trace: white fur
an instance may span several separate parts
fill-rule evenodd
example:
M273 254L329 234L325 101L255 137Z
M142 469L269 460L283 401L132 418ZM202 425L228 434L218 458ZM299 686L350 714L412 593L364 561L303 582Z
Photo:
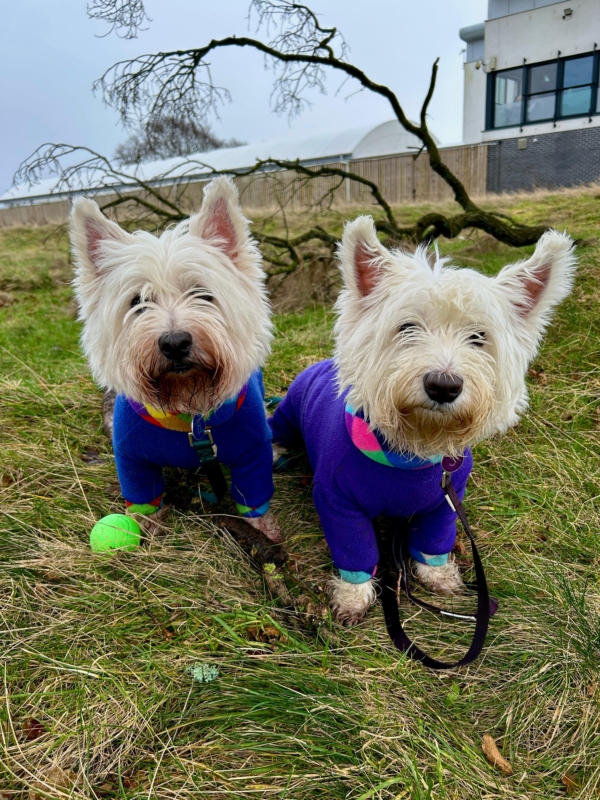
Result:
M493 279L471 269L457 269L439 257L430 265L425 248L420 248L413 254L387 250L378 240L372 217L362 216L346 225L338 254L345 286L337 302L338 317L335 328L335 356L340 378L339 393L350 387L348 401L368 418L372 429L380 430L391 449L427 457L441 453L451 455L462 453L466 447L514 425L527 405L526 372L537 351L555 306L570 293L576 268L572 240L565 234L550 230L541 237L531 258L506 267ZM332 582L332 606L339 620L351 624L365 614L374 595L365 583L357 587L338 578ZM453 559L441 568L416 563L416 576L434 591L449 593L460 592L464 583ZM464 380L463 391L453 403L438 404L429 398L424 387L424 376L431 372L445 372L460 376ZM485 332L485 344L477 348L468 337ZM399 331L408 322L415 327Z
M444 566L433 566L413 560L412 562L415 573L419 581L432 591L437 593L450 595L462 593L465 587L460 571L452 555Z
M260 255L240 206L235 185L227 178L217 178L208 185L200 213L157 236L141 230L130 235L104 216L95 202L86 198L75 201L71 217L71 242L76 265L75 290L83 323L82 344L96 381L135 400L178 412L206 412L238 393L253 371L263 363L270 349L271 326ZM192 359L199 369L192 376L164 377L165 361L157 345L162 334L185 329L193 335ZM211 303L192 293L199 288L215 299ZM132 300L139 295L142 302L132 307ZM205 368L213 377L204 376Z
M375 580L371 579L363 583L356 584L345 581L337 576L332 576L328 584L328 588L331 598L331 606L336 619L341 623L348 626L352 626L358 623L366 614L370 607L375 601L377 596Z
M338 254L345 285L337 303L336 344L335 355L340 377L340 392L351 385L349 400L356 410L362 409L372 425L383 433L392 449L428 456L438 453L456 454L468 446L514 425L528 404L525 377L529 363L534 358L555 306L570 293L576 267L571 238L553 230L543 234L531 258L504 268L494 279L470 269L456 269L440 258L431 266L422 247L413 255L399 251L389 251L379 243L371 217L363 216L346 225ZM463 392L453 404L437 405L425 393L423 379L428 372L450 372L464 378ZM469 336L482 331L487 337L481 349L469 342ZM415 323L417 327L402 333L398 331L404 323ZM538 297L531 298L532 287L541 289ZM540 276L547 281L542 287L535 279ZM361 288L360 276L369 286Z

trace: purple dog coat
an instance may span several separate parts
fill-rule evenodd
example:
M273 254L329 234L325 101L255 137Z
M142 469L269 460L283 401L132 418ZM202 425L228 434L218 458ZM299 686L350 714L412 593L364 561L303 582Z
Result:
M343 579L356 583L364 582L374 575L379 555L373 521L378 516L409 518L408 544L411 557L435 567L444 564L456 538L456 514L446 501L440 485L442 475L441 456L425 461L415 456L400 455L387 450L383 437L369 429L368 423L347 404L345 394L338 396L336 367L332 361L326 360L309 367L292 382L287 394L269 421L275 442L285 447L298 448L305 445L314 475L313 498L335 566ZM463 464L453 475L453 484L461 500L472 465L471 451L466 451Z

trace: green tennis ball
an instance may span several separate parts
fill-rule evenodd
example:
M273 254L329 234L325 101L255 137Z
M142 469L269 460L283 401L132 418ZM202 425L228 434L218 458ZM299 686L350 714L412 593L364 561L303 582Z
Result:
M117 549L130 551L136 549L141 543L141 531L139 525L132 517L121 514L111 514L100 519L94 526L90 534L90 544L92 552L105 552Z

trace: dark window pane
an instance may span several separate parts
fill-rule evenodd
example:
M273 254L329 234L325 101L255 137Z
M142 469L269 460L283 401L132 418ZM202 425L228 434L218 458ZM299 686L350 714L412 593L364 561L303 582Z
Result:
M494 127L501 127L521 124L521 110L523 75L523 69L516 69L497 73L495 77L494 118Z
M555 106L555 91L548 93L535 95L527 99L527 115L526 119L530 122L540 120L553 119Z
M561 93L560 110L560 116L584 115L590 113L591 93L591 87L587 86L578 88L568 89Z
M547 64L533 67L529 70L529 94L554 91L556 89L557 69L557 62Z
M580 58L572 59L565 61L564 68L563 87L566 88L590 83L592 82L593 62L593 56L586 56Z

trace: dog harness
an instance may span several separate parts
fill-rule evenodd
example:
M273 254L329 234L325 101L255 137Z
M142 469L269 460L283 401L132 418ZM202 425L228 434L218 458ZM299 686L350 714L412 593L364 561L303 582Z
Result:
M122 492L129 510L144 514L152 514L161 507L164 490L163 468L170 467L199 471L207 453L214 462L214 451L218 451L218 462L229 467L231 472L231 494L239 513L246 517L260 517L268 511L273 492L271 436L263 404L264 389L260 372L256 372L238 394L204 417L198 415L165 413L159 409L141 404L123 395L118 396L115 404L113 442L117 471Z
M373 522L379 516L409 518L407 536L409 553L416 560L436 566L444 564L453 547L456 535L456 513L446 501L440 484L442 475L441 456L427 461L411 455L401 455L390 451L380 433L371 429L366 419L346 403L346 392L339 396L337 369L329 359L309 367L292 382L287 394L269 421L275 442L292 449L305 446L314 473L313 498L335 566L344 580L355 583L365 582L374 575L379 561L379 550ZM472 464L471 453L467 451L459 469L452 475L456 492L461 500Z

